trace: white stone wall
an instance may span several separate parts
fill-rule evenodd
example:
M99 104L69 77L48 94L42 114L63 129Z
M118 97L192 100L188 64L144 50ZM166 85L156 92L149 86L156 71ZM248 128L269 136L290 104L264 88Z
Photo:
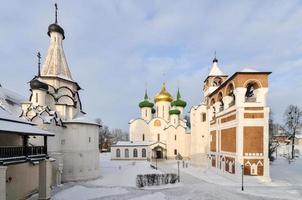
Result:
M191 136L190 140L191 142L190 147L190 151L191 163L198 166L201 165L206 165L207 154L209 150L209 144L208 146L209 141L208 124L208 113L206 105L201 104L203 105L200 105L196 108L192 108L190 112L191 128ZM205 121L203 121L203 113L205 113L206 117Z
M67 128L64 131L62 138L66 142L62 144L63 162L64 163L63 170L62 182L70 181L85 180L95 178L99 176L99 151L98 147L99 137L98 132L99 128L97 125L76 123L70 123L65 124Z
M147 145L143 146L138 145L136 146L112 146L111 149L111 159L114 160L146 160L148 157L150 160L151 156L151 151L149 147ZM133 153L135 148L136 150L137 148L137 153L138 153L137 157L134 157ZM147 150L146 151L146 157L143 157L142 154L143 149ZM129 157L126 157L125 154L125 150L128 149L129 153ZM119 149L120 151L120 157L117 157L116 151Z

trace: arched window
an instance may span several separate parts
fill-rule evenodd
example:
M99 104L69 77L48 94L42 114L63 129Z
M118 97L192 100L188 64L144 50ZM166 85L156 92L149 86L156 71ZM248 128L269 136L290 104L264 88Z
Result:
M147 117L147 110L145 110L145 117Z
M222 92L220 92L218 96L219 106L219 110L220 112L224 110L224 105Z
M175 134L175 142L177 138L177 137Z
M118 157L119 159L120 155L120 149L117 149L116 152L116 157Z
M227 91L226 92L228 96L232 97L232 99L230 103L229 102L229 107L233 106L234 104L235 106L235 99L236 101L234 91L234 85L233 84L229 84L227 88Z
M142 137L142 141L145 141L145 135L143 133Z
M129 156L129 150L127 149L125 149L125 157L128 158Z
M146 156L146 149L144 147L142 150L142 157L145 158Z
M37 104L38 102L38 93L36 93L36 100L35 98Z
M253 175L257 175L257 166L254 162L251 166L251 169L250 174Z
M247 102L256 102L256 99L255 90L259 88L259 87L255 82L251 82L249 83L248 83L246 87L245 100Z
M133 157L138 157L138 153L136 147L133 151Z
M216 87L221 85L222 83L222 79L219 77L215 77L215 79L213 81L213 86Z
M157 134L157 140L160 141L160 134Z

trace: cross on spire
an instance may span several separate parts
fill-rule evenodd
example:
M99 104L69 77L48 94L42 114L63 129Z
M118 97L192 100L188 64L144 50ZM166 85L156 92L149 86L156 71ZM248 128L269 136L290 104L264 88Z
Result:
M55 3L55 22L57 25L57 12L58 8L57 3Z
M41 60L41 56L40 52L37 53L38 61L38 76L39 78L41 74L40 70Z
M214 62L218 63L218 59L216 57L216 50L214 51L214 55L213 64Z

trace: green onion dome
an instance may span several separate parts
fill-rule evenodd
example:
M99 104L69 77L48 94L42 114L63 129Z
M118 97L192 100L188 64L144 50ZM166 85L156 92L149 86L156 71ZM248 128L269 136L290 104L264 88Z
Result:
M153 108L154 104L155 103L150 102L150 101L147 94L147 89L145 92L144 100L139 103L139 107L142 108L148 107L149 108Z
M181 100L181 96L179 90L178 88L177 95L177 99L171 103L172 108L173 106L178 107L184 107L182 108L186 107L187 103L185 101Z
M170 110L169 113L171 115L175 114L173 115L179 115L181 112L177 109L172 109L174 110Z

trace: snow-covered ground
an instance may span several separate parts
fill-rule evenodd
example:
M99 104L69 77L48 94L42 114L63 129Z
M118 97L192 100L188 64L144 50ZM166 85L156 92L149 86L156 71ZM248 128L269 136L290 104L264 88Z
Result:
M159 170L150 169L150 163L146 161L110 161L110 154L106 153L100 155L101 172L101 177L96 180L85 182L68 183L54 189L52 193L55 200L70 200L102 199L143 200L185 200L218 199L228 200L255 199L302 199L302 159L300 158L289 164L285 158L280 156L271 166L271 182L262 182L253 177L245 177L245 190L241 192L241 179L227 173L223 173L212 168L197 168L190 166L187 168L181 168L181 182L173 185L167 185L148 187L141 189L135 187L136 174L157 173L177 173L177 166L175 161L163 161L158 163ZM30 199L33 200L37 199L37 194Z

